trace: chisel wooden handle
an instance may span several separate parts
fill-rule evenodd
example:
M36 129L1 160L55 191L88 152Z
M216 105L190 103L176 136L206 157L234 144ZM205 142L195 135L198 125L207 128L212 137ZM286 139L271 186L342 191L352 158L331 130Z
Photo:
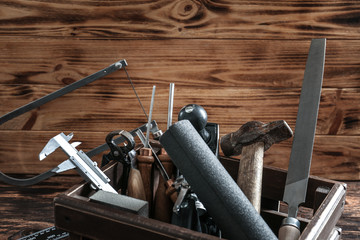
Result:
M149 203L149 209L151 209L152 203L152 169L154 161L154 157L152 156L152 152L150 148L141 148L137 157L138 164L138 168L140 172L143 183L145 194L146 201L150 202Z
M128 184L127 191L128 189L128 196L146 201L145 191L143 181L139 170L134 168L131 168L130 170Z
M264 142L259 142L243 147L238 173L237 183L249 200L253 205L258 212L260 212L261 204L262 175L263 171L263 164L264 146Z
M169 196L166 193L167 188L165 180L161 177L159 180L159 185L156 193L154 207L154 218L161 221L170 223L171 221L172 209L173 203ZM163 165L166 171L171 178L172 175L174 166L170 158L164 149L163 150L162 148L161 153L158 157Z
M170 179L165 183L166 189L166 195L170 198L173 203L175 203L177 199L178 195L177 191L176 190L173 185L174 181L171 179Z

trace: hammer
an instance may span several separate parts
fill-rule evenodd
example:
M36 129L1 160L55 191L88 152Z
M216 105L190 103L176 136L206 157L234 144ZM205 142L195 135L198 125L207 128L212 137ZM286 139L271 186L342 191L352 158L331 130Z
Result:
M237 183L238 185L258 212L260 213L262 180L263 162L264 151L270 148L272 144L281 142L293 136L292 130L284 120L270 122L266 124L259 121L250 121L243 125L235 132L230 133L222 137L220 144L223 152L225 156L241 155L238 173Z

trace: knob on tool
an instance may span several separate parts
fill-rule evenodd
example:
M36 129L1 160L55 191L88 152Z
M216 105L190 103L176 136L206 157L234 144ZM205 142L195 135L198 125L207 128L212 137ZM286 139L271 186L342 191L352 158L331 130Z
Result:
M180 111L178 115L178 121L185 120L189 120L190 122L200 135L215 155L218 157L219 149L219 124L207 122L208 118L207 112L205 110L202 106L195 104L190 104L183 107Z
M208 118L207 113L203 107L199 105L194 104L190 104L185 106L180 110L180 111L178 115L178 121L185 120L189 120L194 127L199 133L206 143L207 142L208 142L210 138L210 134L206 131L205 127L207 124L207 120Z

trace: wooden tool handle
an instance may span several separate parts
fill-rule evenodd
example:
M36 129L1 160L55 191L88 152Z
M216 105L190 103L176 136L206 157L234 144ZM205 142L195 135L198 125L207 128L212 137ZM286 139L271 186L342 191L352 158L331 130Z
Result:
M299 239L300 235L300 229L292 225L284 225L280 227L279 232L279 236L278 234L279 240L295 240Z
M140 150L140 154L137 155L138 167L138 168L140 172L143 183L145 194L146 201L150 202L149 203L149 209L151 209L152 203L152 168L154 161L154 157L152 156L152 152L150 148L141 148Z
M128 192L128 196L142 200L146 201L146 198L144 186L141 175L139 170L134 168L131 168L130 170L128 184L128 188L127 186Z
M166 195L170 198L173 203L175 203L177 199L178 195L177 191L176 190L172 185L174 182L172 179L170 179L165 183L166 189Z
M258 142L247 146L243 146L239 167L237 182L238 185L258 212L260 213L261 203L262 176L263 168L264 142Z
M154 218L161 221L170 223L171 221L172 209L173 204L170 198L166 193L167 188L165 180L161 177L159 180L159 185L156 193L154 207ZM171 178L171 174L172 176L174 166L170 158L163 148L160 155L158 155L158 156L166 171Z

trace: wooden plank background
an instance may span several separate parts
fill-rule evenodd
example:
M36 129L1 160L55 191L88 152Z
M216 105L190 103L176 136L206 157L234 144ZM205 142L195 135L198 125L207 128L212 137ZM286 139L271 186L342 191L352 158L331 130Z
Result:
M81 0L45 1L3 0L0 4L0 111L1 115L97 71L121 59L126 59L129 65L127 69L147 111L149 107L152 84L157 86L153 117L164 131L166 126L169 83L175 82L174 120L181 108L188 103L200 104L207 110L209 122L220 123L220 136L235 130L248 121L256 120L267 122L284 118L294 130L299 98L308 50L312 38L327 38L326 65L315 142L311 174L338 180L360 180L360 123L359 119L360 107L360 2L343 0L289 1L204 1L177 0L173 1L85 1ZM60 151L40 163L37 156L49 139L61 132L75 132L74 140L83 142L79 149L88 150L103 143L107 133L116 129L130 130L147 122L123 70L106 77L6 123L0 126L0 170L6 173L39 173L54 167L67 157ZM271 147L265 154L264 164L287 169L292 139Z

